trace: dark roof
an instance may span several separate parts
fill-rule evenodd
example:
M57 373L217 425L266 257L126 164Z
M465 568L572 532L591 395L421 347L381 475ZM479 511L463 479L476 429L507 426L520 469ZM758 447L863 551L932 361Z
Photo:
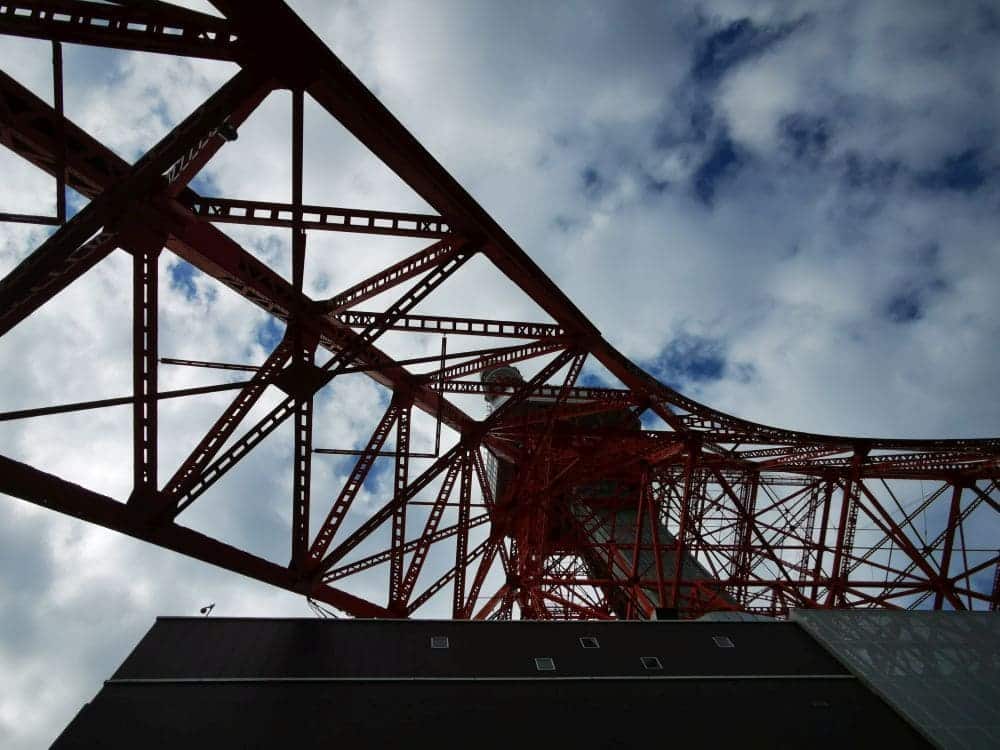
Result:
M277 747L332 744L345 747L530 748L551 744L562 747L716 746L733 742L745 747L845 747L883 742L892 747L927 747L916 733L794 623L726 622L686 622L476 623L443 621L281 620L162 618L154 626L92 702L85 706L53 746L57 748ZM555 672L536 672L535 657L553 658ZM663 670L646 671L639 657L658 656ZM432 636L448 637L448 649L431 649ZM580 637L597 638L600 648L582 648ZM734 647L721 649L712 636L730 637Z
M550 657L556 661L555 676L650 676L639 660L643 656L658 656L663 664L662 675L845 675L847 671L796 624L787 622L594 622L568 623L286 619L160 618L115 674L113 679L227 677L374 677L417 676L536 677L534 657ZM448 636L450 646L446 651L429 647L432 636ZM596 636L600 648L584 649L578 639ZM718 648L713 636L730 637L735 648Z

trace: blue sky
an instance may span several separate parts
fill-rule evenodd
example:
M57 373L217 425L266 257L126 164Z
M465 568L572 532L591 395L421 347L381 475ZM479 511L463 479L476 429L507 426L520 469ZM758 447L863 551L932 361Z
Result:
M590 317L610 342L670 385L738 416L816 432L913 437L1000 435L996 379L1000 358L996 289L1000 288L1000 16L990 4L815 2L546 3L400 2L292 3L314 29ZM309 614L302 600L20 503L2 500L0 511L0 670L13 687L0 695L0 746L20 748L47 743L109 675L157 614L189 614L215 600L218 614ZM129 260L119 252L0 342L4 379L3 409L127 394L130 389ZM69 115L127 159L133 160L234 72L232 66L66 46ZM163 254L162 355L259 363L281 331L256 309L167 253ZM129 414L110 411L3 425L0 450L119 498L128 495ZM280 431L238 472L192 509L191 523L279 558L287 524L288 444ZM325 204L421 211L427 207L307 102L306 201ZM246 199L289 200L289 97L279 92L268 99L194 186L207 192ZM310 235L306 290L320 299L417 248L388 240ZM525 319L539 317L536 307L484 266L473 263L429 301L427 311ZM385 392L358 375L341 379L317 410L318 445L361 445L385 407ZM196 404L175 402L161 411L163 473L169 473L227 400L208 396ZM51 183L2 153L0 210L31 210L52 200ZM43 43L0 37L4 70L47 97L49 52ZM235 239L288 275L287 233L226 227ZM0 227L0 274L12 268L42 237L31 227L4 225ZM164 367L163 388L218 382L209 372ZM333 458L316 459L318 484L335 486L350 464ZM378 503L390 478L381 469L359 503ZM437 351L394 340L386 344L413 356ZM432 444L433 425L422 421L413 439Z

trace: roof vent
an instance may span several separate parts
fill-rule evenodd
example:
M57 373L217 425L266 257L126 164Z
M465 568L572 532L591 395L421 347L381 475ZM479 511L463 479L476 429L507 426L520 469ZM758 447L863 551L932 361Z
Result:
M659 658L654 656L644 656L639 658L645 670L662 670L663 666Z
M430 639L430 647L433 649L449 649L450 645L448 636L432 636Z
M720 648L734 648L735 646L733 641L729 637L725 636L713 636L713 640L716 646Z
M596 649L600 647L598 639L595 637L580 637L579 640L581 646L586 649Z
M534 660L537 671L541 672L546 671L555 671L556 669L554 659L549 657L536 657Z

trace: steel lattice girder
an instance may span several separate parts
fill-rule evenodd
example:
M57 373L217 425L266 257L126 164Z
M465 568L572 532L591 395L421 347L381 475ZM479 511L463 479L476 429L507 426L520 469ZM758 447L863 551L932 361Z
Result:
M0 414L4 420L120 403L134 404L135 488L126 505L5 457L0 490L318 599L358 616L408 616L450 584L455 617L510 617L515 603L529 617L651 616L654 607L674 607L690 615L715 607L784 614L790 606L883 606L918 605L997 608L999 592L975 590L971 576L995 568L1000 583L1000 556L968 561L963 525L972 512L999 512L1000 440L889 440L808 434L743 421L690 400L641 371L614 348L527 255L282 2L215 2L225 20L159 3L142 7L54 0L6 5L0 15L0 33L76 43L236 61L242 71L134 165L130 165L7 76L0 75L0 141L92 200L0 283L0 334L9 330L118 246L134 254L136 298L135 396ZM192 455L161 489L155 473L157 401L210 389L156 392L155 256L162 245L289 325L286 338L255 373ZM296 425L294 525L290 566L278 566L178 525L174 518L292 414ZM307 93L438 212L434 215L302 204L302 93ZM339 373L363 371L396 394L324 525L311 540L308 525L312 395ZM287 205L199 195L185 186L267 94L278 87L293 90L293 201ZM301 289L306 230L357 232L438 239L435 244L326 301L309 300ZM411 314L410 310L478 251L555 320L555 324ZM387 330L517 337L532 340L523 346L466 353L464 362L419 375L373 345ZM391 429L397 432L394 496L345 539L337 539L338 526ZM212 221L287 227L293 231L293 282L287 281L212 226ZM458 444L414 478L407 469L410 406L432 415L461 435ZM386 561L391 564L387 603L381 606L329 585ZM555 355L527 384L456 380L500 364ZM288 399L224 453L220 449L269 385L286 391ZM418 594L417 580L432 545L455 537L455 563ZM407 539L406 514L422 489L443 476L444 482L420 535ZM478 393L507 401L484 420L473 419L445 397L446 393ZM590 356L624 384L624 389L580 388L574 379ZM919 479L941 485L906 513L888 482ZM343 561L384 522L392 520L392 548L352 562ZM636 430L601 420L650 409L668 425L668 431ZM933 507L947 507L948 522L935 539L922 539L913 518ZM387 309L362 312L352 306L409 281L412 288ZM503 567L503 581L478 610L474 604L495 561ZM437 527L457 481L459 523ZM856 543L859 522L874 524L878 543L865 547ZM489 523L489 537L470 550L468 530ZM476 477L486 513L472 515L472 476ZM317 344L334 356L319 366L312 362ZM484 451L505 482L489 477ZM570 375L547 382L569 364Z

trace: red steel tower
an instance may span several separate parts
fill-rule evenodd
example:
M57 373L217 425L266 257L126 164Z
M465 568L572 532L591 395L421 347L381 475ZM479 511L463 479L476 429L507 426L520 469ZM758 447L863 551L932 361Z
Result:
M0 337L118 248L133 256L133 392L118 398L0 413L0 421L130 405L133 429L133 489L129 497L111 498L7 457L0 457L0 491L290 590L357 617L408 617L441 593L455 618L639 618L727 609L782 616L792 607L997 609L1000 599L1000 555L969 540L995 525L1000 507L1000 439L904 440L809 434L750 422L716 411L669 388L625 358L521 249L292 11L276 0L247 3L216 0L224 19L158 2L100 4L81 0L25 0L0 5L0 33L52 40L55 90L52 107L5 74L0 74L0 141L57 180L57 216L3 214L0 219L54 225L51 235L0 282ZM240 71L136 162L129 164L62 114L62 42L229 61ZM260 365L162 358L157 343L159 259L164 248L267 312L285 326L283 337ZM294 426L289 563L268 560L186 526L182 514L285 422ZM434 209L426 214L303 204L305 95L343 126ZM272 203L198 194L191 181L273 91L292 92L292 201ZM304 291L307 239L325 231L409 237L422 248L327 299L309 298ZM363 372L392 394L362 449L313 447L313 404L332 380ZM474 259L519 288L549 319L537 322L415 312ZM162 400L232 390L233 399L180 465L158 474L158 408ZM287 228L291 234L292 278L286 279L216 227L221 223ZM161 363L246 371L243 381L167 392L157 388ZM364 513L354 501L380 458L392 459L392 492L378 507ZM316 453L348 454L357 458L344 485L332 489L310 481ZM452 346L432 355L399 357L385 341L445 335ZM410 445L414 409L436 420L438 441L432 454ZM384 569L385 597L359 594L353 579ZM585 368L600 368L617 387L587 387L578 382ZM281 394L277 405L259 421L247 417L266 392ZM69 186L90 202L68 218L64 196ZM467 405L490 406L482 419Z

